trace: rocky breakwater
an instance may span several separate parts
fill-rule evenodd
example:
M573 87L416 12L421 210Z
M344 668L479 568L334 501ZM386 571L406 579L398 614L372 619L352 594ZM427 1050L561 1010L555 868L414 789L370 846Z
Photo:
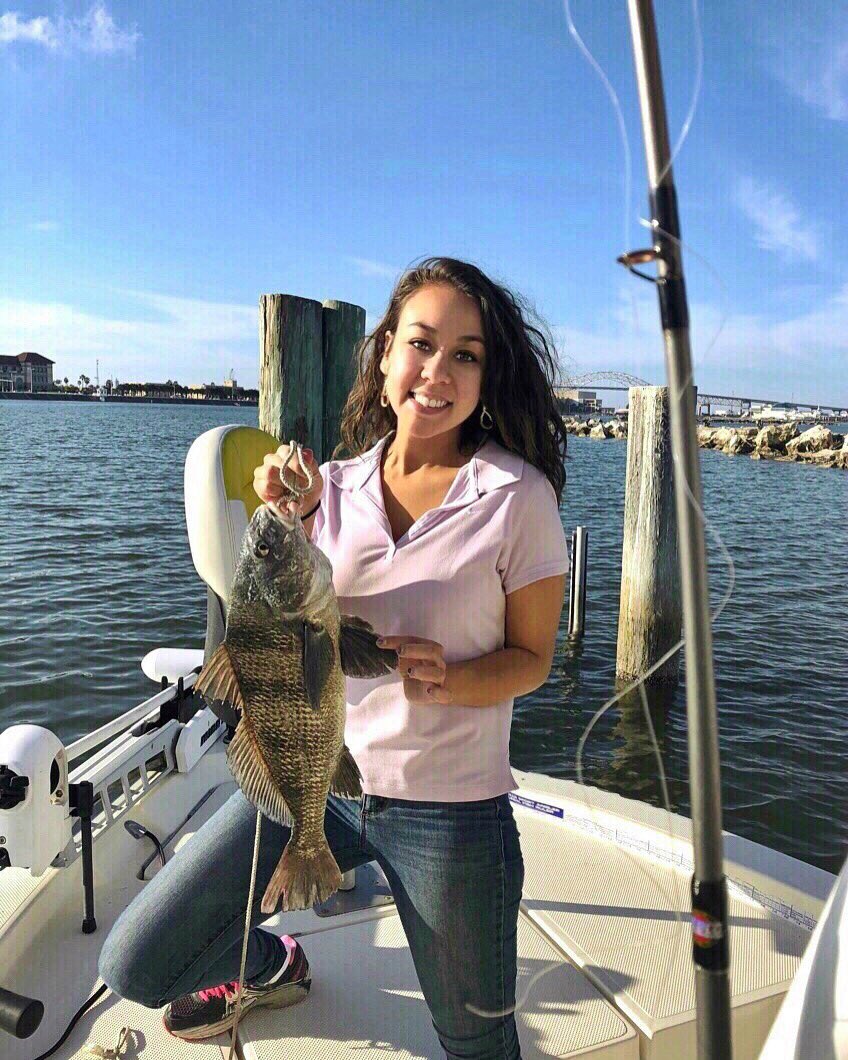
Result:
M596 439L606 439L611 438L622 439L627 437L627 427L625 423L615 420L610 420L605 423L594 419L583 421L565 418L564 422L568 434Z
M749 455L753 459L769 459L807 463L832 468L848 469L848 435L835 434L820 424L801 433L795 423L771 424L759 429L755 427L725 428L698 427L699 447L715 449L733 455Z

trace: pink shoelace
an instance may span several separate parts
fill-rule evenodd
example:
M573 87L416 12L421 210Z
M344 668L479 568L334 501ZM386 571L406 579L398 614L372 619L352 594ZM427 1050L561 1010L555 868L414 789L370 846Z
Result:
M238 984L238 980L229 983L206 989L199 991L199 996L203 1001L207 1001L214 997L224 997L233 995L237 992Z
M207 1001L214 997L227 997L235 995L238 989L238 979L228 983L199 991L198 995L203 1001ZM296 945L294 939L287 935L280 937L286 947L288 955L287 960L291 958L291 955Z

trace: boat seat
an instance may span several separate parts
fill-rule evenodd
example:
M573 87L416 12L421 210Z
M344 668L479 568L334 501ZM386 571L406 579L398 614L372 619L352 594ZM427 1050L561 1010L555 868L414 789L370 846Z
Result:
M225 425L205 432L193 442L185 459L184 484L186 523L191 554L195 568L207 587L207 633L203 657L208 660L224 636L229 595L242 538L251 517L261 502L253 487L254 469L262 463L265 455L279 448L279 442L267 432L244 425Z
M187 531L194 566L207 588L207 631L203 650L170 647L154 649L143 658L141 665L144 673L158 683L164 678L173 683L207 661L224 637L228 600L242 537L252 515L261 502L253 488L253 474L267 453L275 451L279 445L273 436L256 428L240 425L225 425L205 432L194 441L187 455L184 468L184 495Z

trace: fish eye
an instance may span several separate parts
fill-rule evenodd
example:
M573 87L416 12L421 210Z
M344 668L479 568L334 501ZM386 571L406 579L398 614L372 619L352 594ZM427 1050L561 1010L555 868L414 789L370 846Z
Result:
M256 543L255 550L256 555L263 557L268 555L270 550L268 544L261 540Z

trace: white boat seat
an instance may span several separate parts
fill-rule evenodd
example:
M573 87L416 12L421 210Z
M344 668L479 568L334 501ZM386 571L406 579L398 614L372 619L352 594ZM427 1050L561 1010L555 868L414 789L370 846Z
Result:
M253 487L254 469L261 464L265 455L276 450L280 445L273 436L256 428L240 425L226 425L206 431L193 442L186 457L184 473L186 524L193 563L201 578L221 602L225 616L240 545L249 520L261 502Z
M204 662L204 651L200 649L172 648L157 648L147 653L142 660L141 667L146 676L159 684L164 677L171 684L175 683L179 677L185 677Z

